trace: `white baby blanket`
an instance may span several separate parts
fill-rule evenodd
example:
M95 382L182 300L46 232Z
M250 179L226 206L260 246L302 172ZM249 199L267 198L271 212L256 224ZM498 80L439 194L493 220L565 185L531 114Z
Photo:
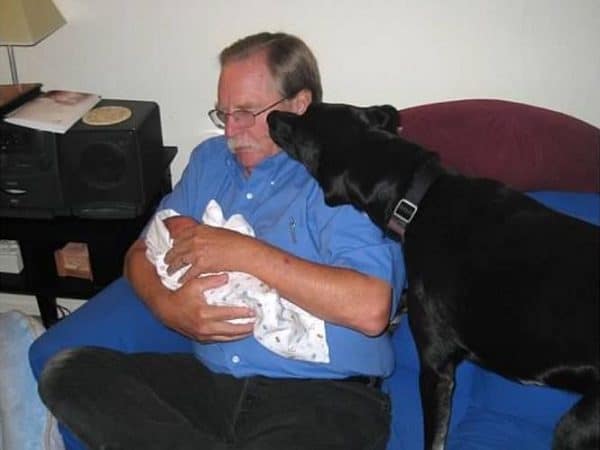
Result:
M265 347L283 357L321 363L329 363L329 352L324 321L315 317L301 308L279 296L277 291L250 274L239 272L229 272L228 284L205 291L206 300L210 305L250 306L256 313L256 319L234 319L231 323L242 323L254 320L254 337ZM163 284L173 291L181 286L177 280L188 270L189 266L183 267L171 275L167 274L164 256L173 243L163 222L166 218L179 215L175 210L167 209L156 213L148 228L146 236L146 256L154 264ZM220 205L212 199L207 206L202 219L204 224L229 229L254 237L254 231L241 214L235 214L225 221Z

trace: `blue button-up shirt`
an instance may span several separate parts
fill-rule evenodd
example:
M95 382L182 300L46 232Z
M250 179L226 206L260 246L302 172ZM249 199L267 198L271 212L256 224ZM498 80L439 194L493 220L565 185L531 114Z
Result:
M405 275L400 246L387 238L366 216L351 206L330 207L325 204L322 190L302 165L282 151L260 163L247 178L222 136L203 141L192 153L188 164L180 180L169 195L164 198L159 209L170 208L200 220L209 200L214 199L220 204L226 218L236 213L242 214L254 230L257 238L297 256L313 262L352 269L385 280L393 287L393 310L397 307ZM274 377L339 378L361 374L387 376L392 372L394 364L391 342L387 333L377 337L369 337L348 328L326 323L326 331L330 354L330 362L326 364L301 361L281 357L262 346L253 336L232 342L207 344L195 343L195 355L208 367L215 372L232 374L237 377L259 375Z

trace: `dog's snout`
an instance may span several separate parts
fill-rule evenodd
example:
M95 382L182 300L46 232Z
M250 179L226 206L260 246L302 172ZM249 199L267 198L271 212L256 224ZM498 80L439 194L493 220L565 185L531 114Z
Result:
M292 140L292 125L287 121L282 112L278 111L272 111L267 117L267 122L269 126L269 132L273 141L281 147L288 146Z

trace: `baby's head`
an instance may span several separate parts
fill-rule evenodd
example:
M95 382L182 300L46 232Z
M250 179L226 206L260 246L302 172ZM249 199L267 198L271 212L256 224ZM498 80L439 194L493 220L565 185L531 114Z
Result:
M197 225L199 223L191 217L187 216L173 216L162 220L170 234L175 233L189 227Z

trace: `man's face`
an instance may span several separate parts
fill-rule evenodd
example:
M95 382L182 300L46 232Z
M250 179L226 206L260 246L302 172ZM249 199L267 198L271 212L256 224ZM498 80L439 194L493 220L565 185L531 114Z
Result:
M281 99L281 95L266 65L265 55L261 53L243 59L230 62L222 66L218 86L218 101L216 108L224 112L230 113L237 110L245 110L253 112L257 112ZM266 118L270 110L255 117L255 124L249 127L242 127L233 120L228 120L225 127L225 133L231 149L240 163L248 173L264 159L278 152L278 147L270 138ZM284 101L272 109L290 110L289 101Z

